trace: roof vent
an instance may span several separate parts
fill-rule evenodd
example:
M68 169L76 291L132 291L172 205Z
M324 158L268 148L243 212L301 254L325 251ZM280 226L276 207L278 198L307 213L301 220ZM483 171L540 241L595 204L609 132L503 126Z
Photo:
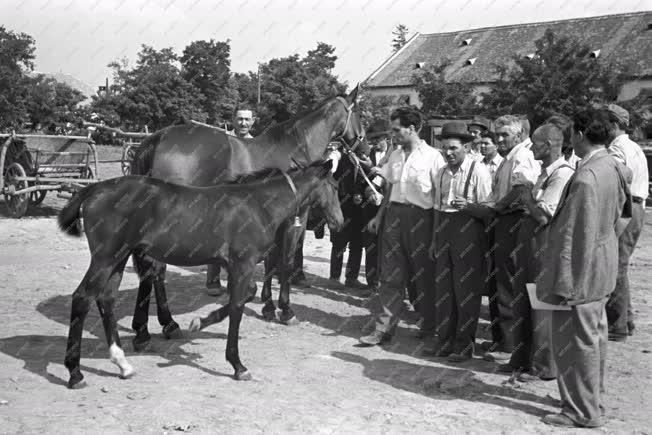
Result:
M590 57L593 58L598 58L600 54L601 50L599 49L597 50L595 50L590 53Z
M416 63L414 68L417 69L423 69L425 65L425 62L419 62L417 63Z
M529 53L525 55L526 58L530 60L533 60L536 56L536 54L534 53Z
M647 25L647 29L650 30L652 30L652 22L649 22Z
M472 40L472 38L467 38L469 39L464 39L462 42L462 46L467 46L471 44Z
M466 65L472 65L476 62L477 58L471 58L466 61Z

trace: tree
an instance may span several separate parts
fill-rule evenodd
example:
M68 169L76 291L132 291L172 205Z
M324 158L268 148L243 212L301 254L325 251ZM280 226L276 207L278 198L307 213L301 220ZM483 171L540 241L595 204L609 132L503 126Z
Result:
M25 101L25 106L27 110L29 119L33 125L41 123L44 127L51 124L58 124L77 121L77 105L85 99L84 95L79 91L62 82L59 82L52 78L42 75L38 75L29 79Z
M208 116L207 120L211 123L219 123L229 117L234 108L235 101L233 100L234 94L229 92L230 78L230 41L217 42L212 39L208 41L194 41L185 48L180 59L182 67L182 77L202 93L202 109Z
M466 83L446 82L445 70L450 64L449 60L445 60L440 63L424 70L414 76L414 83L422 103L421 109L426 113L435 114L442 114L452 116L465 116L475 114L481 110L472 86Z
M35 47L33 38L25 33L15 33L0 25L0 127L16 126L27 121L28 116L25 99L29 80L27 73L32 71Z
M407 27L402 24L398 24L392 32L393 37L392 42L393 52L397 51L405 45L407 41L407 35L409 31Z
M543 36L535 42L534 57L513 57L513 68L497 67L500 77L488 94L483 95L483 104L488 114L496 116L501 114L518 112L527 114L532 123L537 126L553 113L571 114L592 104L615 101L621 82L622 74L618 66L602 62L597 58L591 56L591 50L586 46L567 37L558 37L551 30L547 30Z
M206 114L202 109L203 94L183 77L178 66L178 57L170 47L158 50L143 44L134 68L129 69L125 60L109 64L114 70L114 83L107 94L95 97L91 104L94 110L104 117L113 118L117 117L115 124L128 128L140 130L145 124L152 130L157 130L166 126L192 119L206 121Z

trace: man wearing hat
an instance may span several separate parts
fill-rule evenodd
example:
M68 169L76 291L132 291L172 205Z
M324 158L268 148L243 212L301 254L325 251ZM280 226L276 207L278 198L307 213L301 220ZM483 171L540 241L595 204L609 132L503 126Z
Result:
M467 144L467 155L475 160L481 160L483 157L480 151L480 146L482 133L490 131L491 121L485 117L475 116L469 124L468 127L468 132L472 139Z
M629 124L629 112L618 105L610 104L606 108L610 129L610 143L607 149L611 155L629 168L632 172L632 182L630 188L632 196L632 218L625 230L619 237L618 245L619 261L618 274L615 288L609 299L606 308L609 327L609 339L613 341L625 341L628 335L632 334L635 326L632 312L628 273L629 261L641 233L644 224L645 202L648 195L648 168L646 158L640 146L629 138L625 130Z
M423 303L435 305L436 336L429 340L423 350L423 354L449 358L448 362L461 362L472 358L485 275L485 254L487 250L487 241L482 218L473 211L475 205L487 202L491 193L492 178L486 167L468 156L464 144L473 138L468 132L463 122L444 123L441 135L447 165L440 169L435 180L435 191L433 233L429 254L435 262L435 274L436 284L433 291L425 295L430 297L434 294L434 300L425 299Z

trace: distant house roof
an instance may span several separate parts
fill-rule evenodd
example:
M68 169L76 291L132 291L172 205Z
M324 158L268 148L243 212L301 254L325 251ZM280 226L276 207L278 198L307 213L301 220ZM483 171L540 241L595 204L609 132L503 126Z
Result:
M388 87L411 86L415 70L438 64L447 58L451 63L446 72L447 82L489 83L498 79L495 64L509 64L515 55L532 56L535 50L534 42L542 36L547 29L551 29L557 36L568 36L588 46L591 51L597 51L597 56L602 61L613 59L631 68L630 75L634 77L652 76L652 12L642 12L546 22L501 26L445 33L417 34L370 75L365 84L370 87Z

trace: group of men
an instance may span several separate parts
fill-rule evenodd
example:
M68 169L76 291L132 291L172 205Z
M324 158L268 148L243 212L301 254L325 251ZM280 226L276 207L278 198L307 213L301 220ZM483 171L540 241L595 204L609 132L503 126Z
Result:
M349 247L345 286L371 289L376 328L359 341L367 346L390 342L404 309L413 308L420 316L418 338L425 341L422 350L424 356L446 358L449 363L461 363L480 353L485 360L497 363L497 370L530 381L557 379L561 397L561 413L546 416L543 421L551 425L595 427L602 423L606 340L623 341L635 330L629 291L628 263L642 229L648 188L647 162L641 148L627 136L629 113L619 106L611 105L565 116L552 116L531 134L527 117L506 114L493 121L478 116L468 124L457 121L444 124L438 138L442 148L431 147L419 136L424 119L415 107L396 108L389 120L376 122L367 130L366 139L357 150L331 150L345 224L341 232L332 234L330 279L340 281L345 251ZM488 296L492 339L475 344L482 296ZM233 134L247 138L254 119L251 110L236 111ZM208 270L207 288L219 286L219 271ZM364 249L366 286L358 280ZM551 310L532 309L545 302Z
M367 263L378 275L374 331L359 340L366 345L379 345L391 340L404 307L405 291L420 317L418 338L424 340L423 355L447 359L451 363L461 363L480 353L485 360L497 363L497 370L530 381L557 379L563 410L543 418L546 423L559 426L599 426L602 421L602 397L607 339L623 342L634 330L627 272L629 260L642 228L648 188L647 162L641 148L626 135L630 114L619 106L611 105L565 116L553 116L530 135L530 124L524 116L506 115L492 121L478 117L468 125L455 121L442 125L440 150L430 146L419 135L423 121L418 109L407 107L393 111L388 130L379 136L394 145L367 175L383 179L384 199L365 229L378 232L376 263ZM482 295L488 295L492 339L475 345ZM371 131L369 142L377 144L377 132Z

